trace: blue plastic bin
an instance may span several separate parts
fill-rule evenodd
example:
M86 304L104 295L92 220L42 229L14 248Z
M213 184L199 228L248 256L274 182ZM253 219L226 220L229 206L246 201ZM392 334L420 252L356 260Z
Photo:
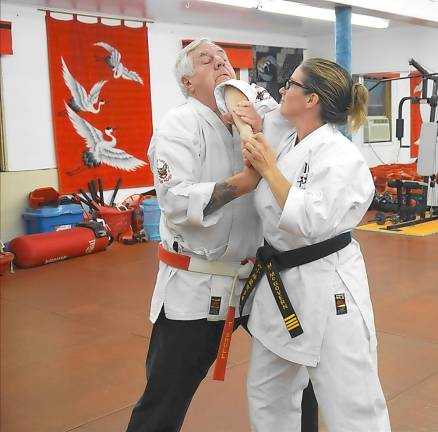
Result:
M157 198L150 198L143 200L142 205L144 215L144 228L148 235L149 240L157 241L161 240L159 231L160 217L161 214Z
M67 204L54 207L42 207L35 209L27 208L23 214L26 227L26 233L29 234L54 231L71 228L82 222L83 222L83 210L81 206L76 204Z

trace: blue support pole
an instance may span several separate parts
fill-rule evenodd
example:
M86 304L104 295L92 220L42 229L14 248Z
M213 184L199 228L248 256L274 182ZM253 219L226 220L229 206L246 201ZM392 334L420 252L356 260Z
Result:
M352 67L352 27L351 22L352 8L349 6L335 6L335 13L336 17L335 28L335 40L336 62L347 70L351 75ZM352 139L350 134L345 126L338 127L339 129L347 138Z
M350 74L352 69L352 31L351 20L352 10L350 6L336 6L335 9L336 20L335 27L335 40L336 62L345 68Z

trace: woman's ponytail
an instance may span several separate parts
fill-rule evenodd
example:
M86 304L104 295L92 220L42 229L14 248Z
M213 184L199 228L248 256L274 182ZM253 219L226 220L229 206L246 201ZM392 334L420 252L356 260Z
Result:
M348 123L352 131L354 131L364 124L367 116L368 90L363 84L358 83L354 83L352 88L351 95L351 105L348 114Z

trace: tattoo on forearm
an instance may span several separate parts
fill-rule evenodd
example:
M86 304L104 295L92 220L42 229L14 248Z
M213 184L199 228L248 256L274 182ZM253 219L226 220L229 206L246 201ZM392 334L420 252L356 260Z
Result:
M237 186L235 186L225 182L221 183L216 183L210 200L204 210L204 217L209 215L231 201L237 197Z

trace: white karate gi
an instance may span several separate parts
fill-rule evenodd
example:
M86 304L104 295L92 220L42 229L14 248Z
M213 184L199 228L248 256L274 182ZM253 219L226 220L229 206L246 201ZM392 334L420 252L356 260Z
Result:
M215 184L242 171L243 164L239 134L234 127L232 134L215 113L196 99L189 97L184 104L171 110L162 121L159 129L154 135L148 154L154 174L154 181L161 210L160 235L165 248L172 251L174 242L178 243L180 253L208 260L239 262L245 258L254 256L263 240L260 221L254 207L253 199L254 193L250 193L236 199L206 217L203 212L211 197ZM206 318L213 320L223 320L227 309L232 278L226 276L210 275L180 270L161 262L151 304L150 320L155 322L163 306L167 319L192 320ZM238 280L235 291L235 303L237 305L243 283ZM212 297L221 298L219 310L210 308ZM267 111L266 104L271 101L257 103L258 110Z
M390 430L386 405L377 374L375 328L365 266L359 245L354 239L351 244L338 252L320 260L281 272L282 281L305 333L293 339L289 335L266 278L262 278L255 292L248 326L253 336L253 344L248 381L248 392L252 430L256 432L289 432L300 431L300 411L301 391L306 384L305 372L300 365L305 365L312 381L317 399L329 432L386 432ZM266 181L262 180L256 189L255 198L256 207L262 221L264 236L270 245L281 252L320 242L345 232L352 231L364 215L373 197L374 185L368 168L358 149L331 125L324 125L303 139L298 145L294 146L295 137L281 129L279 136L265 116L264 129L268 141L283 150L278 157L279 168L292 185L283 210L278 205ZM335 300L335 294L344 294L348 313L338 315Z

